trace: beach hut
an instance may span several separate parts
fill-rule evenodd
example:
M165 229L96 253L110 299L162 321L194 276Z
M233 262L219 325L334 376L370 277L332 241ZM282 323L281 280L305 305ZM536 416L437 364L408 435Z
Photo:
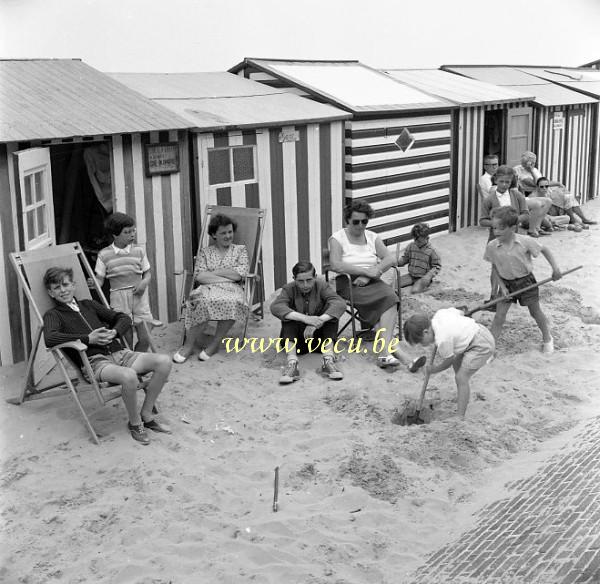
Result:
M595 99L600 99L600 71L592 68L588 69L561 67L528 67L523 70L568 89L577 91ZM581 157L589 154L591 160L590 167L590 179L589 198L597 197L600 190L600 102L589 105L593 113L591 123L592 147L589 153L582 151L578 152Z
M363 200L371 204L375 211L369 227L378 233L388 246L410 239L410 229L416 222L427 221L435 234L450 230L451 184L451 145L453 136L451 111L457 106L442 99L408 86L356 61L297 61L247 58L229 70L246 78L323 103L328 103L353 114L345 123L345 195L347 199Z
M114 78L186 119L191 130L194 157L193 178L196 227L206 204L212 204L267 208L267 218L263 238L263 284L267 296L290 279L292 266L301 258L311 260L320 272L322 251L332 232L340 228L342 223L343 189L342 161L344 120L350 117L348 113L332 106L318 103L224 72L211 73L153 74L113 74Z
M0 60L0 193L2 208L0 215L0 324L0 365L22 361L28 353L31 342L26 303L18 291L17 280L8 258L8 253L79 240L92 262L98 249L104 245L102 221L110 211L122 211L136 217L139 243L145 245L153 270L150 298L155 316L167 322L177 317L176 283L171 273L191 261L189 224L190 208L187 180L187 121L78 60Z
M533 94L532 149L537 155L540 168L548 178L562 182L573 192L581 196L582 203L592 195L591 182L592 160L590 156L594 140L594 113L598 100L582 93L574 91L532 73L531 67L501 65L495 66L482 66L444 65L441 69L461 75L519 91ZM507 157L506 163L512 166L519 164L519 158Z
M530 103L533 95L479 81L437 69L386 69L386 73L404 83L458 105L458 109L453 112L454 137L452 155L452 183L454 204L451 210L453 214L451 223L460 228L478 224L480 200L477 191L477 184L482 172L483 155L496 153L501 161L519 155L529 147L530 134L524 135L523 126L528 128L532 109Z

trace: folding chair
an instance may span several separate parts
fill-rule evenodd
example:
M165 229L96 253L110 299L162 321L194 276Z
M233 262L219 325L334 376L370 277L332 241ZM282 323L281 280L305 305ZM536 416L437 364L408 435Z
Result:
M106 299L96 281L92 269L87 260L79 243L68 243L37 250L11 253L10 258L18 277L20 286L29 301L30 317L35 319L37 325L32 338L32 349L28 359L24 386L19 397L7 400L11 403L19 405L30 400L67 394L72 396L95 443L99 445L99 438L91 423L90 418L97 410L87 413L80 398L80 392L85 389L92 390L101 406L121 395L120 386L96 382L86 352L87 346L79 341L64 343L48 349L54 359L62 380L58 381L49 381L45 375L37 383L34 379L34 363L39 350L43 332L43 316L47 310L53 307L54 303L48 294L43 283L43 275L49 267L55 266L73 269L75 287L75 296L78 300L91 298L86 278L93 278L100 300L108 307ZM77 351L83 365L83 371L73 363L64 350L71 349Z
M264 318L264 297L262 287L256 285L262 279L262 258L261 247L266 213L266 209L207 205L200 238L195 258L197 258L200 251L211 243L208 236L208 226L212 217L218 214L226 215L237 223L237 228L234 235L234 243L245 245L248 253L249 263L249 272L244 281L245 302L249 309L244 325L243 335L246 335L249 317L251 313ZM193 287L193 273L184 270L183 274L180 301L180 320L182 320L186 301Z
M331 269L329 256L330 252L328 248L322 250L322 269L327 282L334 282L337 277L347 278L348 283L349 297L346 301L346 314L350 317L338 330L337 334L338 338L342 332L350 325L352 330L352 337L363 336L371 332L371 328L362 328L357 331L356 324L357 320L362 327L365 323L360 319L358 311L354 305L352 278L350 274L343 272L336 272ZM395 273L397 288L397 294L399 299L398 306L397 326L399 327L398 336L401 341L402 337L402 316L401 305L400 282L400 269L397 267L392 267ZM395 255L398 257L398 248ZM332 279L330 274L335 274Z

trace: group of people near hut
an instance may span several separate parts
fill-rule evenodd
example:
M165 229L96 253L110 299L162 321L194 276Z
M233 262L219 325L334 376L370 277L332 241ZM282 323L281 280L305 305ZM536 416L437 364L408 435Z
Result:
M456 308L444 308L431 315L420 313L410 315L402 329L409 345L435 345L438 361L427 363L424 354L414 359L399 347L396 330L400 291L381 278L390 269L408 265L408 272L397 280L400 287L410 287L415 294L426 290L441 269L441 258L429 241L429 225L420 222L411 228L412 241L401 254L392 254L375 232L366 228L375 211L364 201L353 201L344 210L345 227L332 234L329 244L331 270L346 277L337 277L333 285L318 275L311 261L301 260L292 268L292 280L284 285L271 305L271 313L282 322L280 336L285 348L286 364L278 382L288 385L300 378L299 356L317 347L322 354L321 374L332 380L343 380L332 342L338 335L340 320L350 300L363 327L376 330L386 350L376 358L381 368L404 367L413 373L425 366L429 374L455 368L458 416L465 417L470 395L470 377L495 356L495 345L512 301L527 307L542 332L542 352L551 353L554 348L546 317L541 310L531 260L541 254L550 263L555 281L562 276L554 256L535 239L544 231L546 217L568 217L568 225L595 224L584 215L576 200L564 191L561 199L545 205L539 226L527 201L542 197L546 180L534 166L535 156L525 152L521 167L498 166L498 157L486 157L480 191L483 195L480 225L490 227L490 236L483 257L492 264L492 299L498 299L490 331ZM168 377L173 362L180 364L195 356L202 362L210 361L235 322L245 320L249 310L242 285L249 269L247 247L233 243L237 222L222 213L213 216L207 229L212 242L198 253L194 271L194 286L185 304L185 342L171 357L148 351L147 327L161 325L150 313L147 291L151 269L143 248L135 244L135 221L123 213L114 213L105 224L114 242L99 253L95 269L99 281L109 280L111 309L93 300L76 300L72 270L52 266L44 276L45 287L57 305L44 315L44 335L48 348L71 340L85 343L92 371L97 381L121 384L132 438L145 445L151 442L147 431L170 433L170 428L156 417L155 403ZM137 403L138 376L148 373L152 374L140 410ZM216 320L216 328L209 341L201 346L205 324ZM517 233L519 226L527 228L530 237ZM137 331L137 344L133 347L132 325ZM517 187L529 190L526 197ZM549 219L550 226L563 225ZM516 291L514 298L502 298ZM559 211L549 213L554 205Z

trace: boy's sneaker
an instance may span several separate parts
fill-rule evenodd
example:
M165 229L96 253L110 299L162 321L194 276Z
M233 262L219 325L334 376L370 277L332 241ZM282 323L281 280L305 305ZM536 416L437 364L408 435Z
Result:
M130 432L133 439L139 442L144 445L150 444L150 439L143 424L137 425L133 425L130 423L128 423L128 428Z
M380 368L396 367L400 365L400 361L390 354L385 356L379 357L377 359L377 363Z
M547 354L551 354L554 352L554 348L553 339L550 340L550 341L542 343L542 353Z
M293 360L288 362L279 380L279 384L288 384L292 383L300 378L299 370L298 365L298 361Z
M329 379L336 380L342 380L344 377L343 373L339 370L335 364L334 360L330 357L331 358L324 358L321 371L325 376L326 374Z

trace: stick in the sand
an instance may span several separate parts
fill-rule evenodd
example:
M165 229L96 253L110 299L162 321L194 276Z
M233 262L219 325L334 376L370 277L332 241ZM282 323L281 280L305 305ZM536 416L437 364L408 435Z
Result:
M273 507L273 511L276 512L278 511L278 500L279 478L279 466L277 466L274 470L274 488Z

